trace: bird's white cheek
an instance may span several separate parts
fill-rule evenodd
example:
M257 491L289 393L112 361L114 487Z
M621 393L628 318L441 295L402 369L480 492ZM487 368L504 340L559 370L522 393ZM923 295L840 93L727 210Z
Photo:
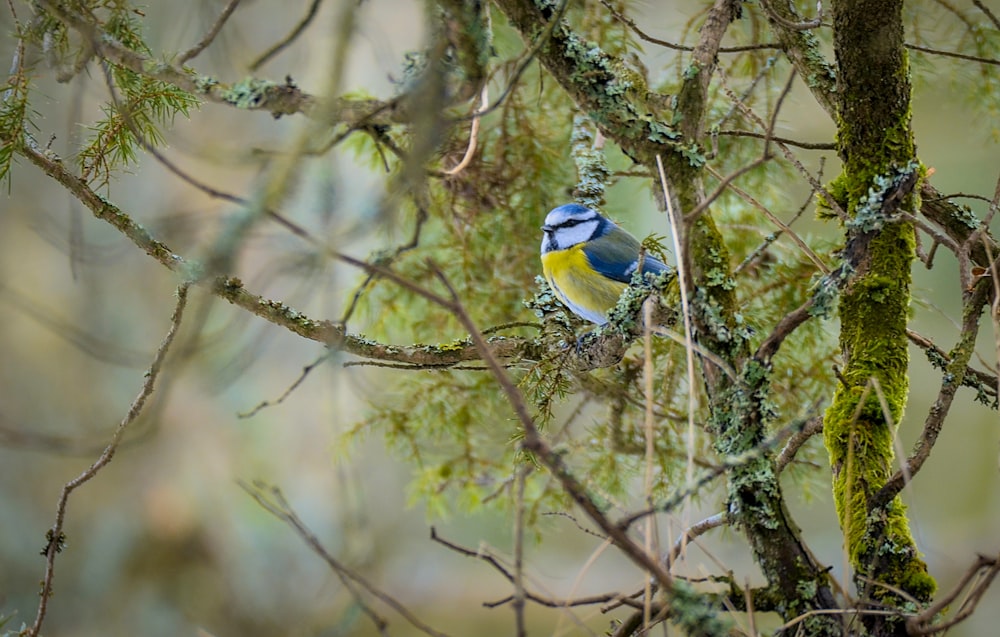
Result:
M575 245L583 243L589 240L593 235L598 227L599 221L595 220L589 222L583 223L570 227L566 227L556 230L552 237L552 248L557 249L566 249Z

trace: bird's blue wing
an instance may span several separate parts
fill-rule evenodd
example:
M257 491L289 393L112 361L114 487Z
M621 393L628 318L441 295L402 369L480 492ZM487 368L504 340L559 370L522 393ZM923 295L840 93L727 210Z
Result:
M610 232L586 243L583 248L585 254L591 266L602 275L614 280L628 284L638 266L637 260L641 245L630 234L616 228ZM643 260L643 272L657 274L671 269L665 264L651 255L646 254Z

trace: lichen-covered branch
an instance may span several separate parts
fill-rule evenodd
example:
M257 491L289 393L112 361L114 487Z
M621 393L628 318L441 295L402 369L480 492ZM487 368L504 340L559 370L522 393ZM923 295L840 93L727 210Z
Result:
M239 278L220 276L200 281L203 268L197 263L176 254L123 211L99 195L83 180L72 174L59 159L30 144L21 144L17 151L63 186L99 219L111 225L163 266L189 280L197 280L219 297L295 334L360 357L422 368L453 365L482 358L476 346L467 340L441 345L416 345L400 346L381 343L347 333L337 322L313 319L279 301L271 300L253 293L246 288ZM520 338L493 337L488 343L498 358L536 360L543 354L536 343ZM362 263L344 255L333 256L356 265Z
M833 118L837 116L836 100L837 84L835 71L823 55L819 39L809 28L801 29L792 27L789 23L800 23L802 18L793 11L792 3L783 0L762 0L769 23L776 35L784 53L811 90L814 97L822 108Z
M921 187L920 208L921 213L944 231L944 233L958 245L964 245L974 233L981 229L981 221L970 209L956 204L924 180ZM968 246L971 262L986 269L990 266L990 254L1000 254L1000 247L986 229L981 233L979 240ZM990 245L988 252L984 244Z
M532 42L541 37L549 38L538 51L538 59L551 75L600 128L602 133L621 147L623 151L636 161L650 167L654 166L656 153L671 154L675 152L687 157L689 161L698 161L698 149L679 143L680 133L657 117L647 101L649 97L645 83L639 74L630 70L619 60L608 54L595 44L582 38L564 21L551 23L558 18L558 8L552 4L527 0L498 0L497 4L526 41Z
M290 78L282 82L253 78L227 83L206 75L201 75L188 67L179 67L166 61L155 59L130 49L104 33L98 25L61 4L43 0L40 5L89 41L95 55L143 76L169 84L214 103L228 105L239 109L270 112L274 117L295 114L303 114L310 117L320 117L329 122L344 122L349 124L384 125L406 121L405 100L339 99L324 101L321 109L316 108L321 101L297 87Z
M722 358L740 374L736 382L706 365L705 378L710 394L715 450L724 456L740 456L759 446L768 438L767 426L775 415L767 400L770 393L770 362L752 358L748 341L737 326L738 304L726 247L711 214L700 214L684 230L695 300L694 321L699 343ZM742 530L773 592L784 601L776 609L787 621L809 611L837 608L825 569L806 547L784 503L773 453L763 453L730 471L727 507L735 526ZM738 16L738 5L720 0L709 11L677 101L685 139L702 139L708 89L721 39L730 22ZM704 195L699 167L675 160L667 165L677 190L676 199L683 210L694 210L702 204ZM840 635L839 623L819 613L806 619L809 635Z

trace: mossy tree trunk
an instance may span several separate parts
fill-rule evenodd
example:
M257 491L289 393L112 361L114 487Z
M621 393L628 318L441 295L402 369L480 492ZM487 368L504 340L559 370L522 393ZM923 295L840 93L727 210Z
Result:
M834 33L838 75L838 151L845 165L834 189L847 213L843 293L839 306L841 321L842 381L825 416L824 433L832 464L835 502L861 595L874 603L895 606L903 601L892 590L901 590L921 602L929 600L936 587L917 551L901 501L896 497L883 507L873 507L873 498L892 473L893 439L908 396L907 322L910 303L910 269L915 256L914 228L902 213L916 214L919 207L917 181L921 179L910 120L910 79L901 18L903 1L842 0L833 4ZM872 634L905 634L903 623L875 615L866 618Z

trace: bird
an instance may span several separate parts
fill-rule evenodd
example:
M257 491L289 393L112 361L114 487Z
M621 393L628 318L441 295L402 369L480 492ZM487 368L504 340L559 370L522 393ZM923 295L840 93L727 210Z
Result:
M597 325L605 325L608 321L607 314L615 305L640 265L640 243L635 237L595 210L580 204L571 203L556 207L549 212L542 227L541 259L545 278L559 300L575 314ZM670 267L648 254L643 254L641 265L642 271L651 275L671 271Z

